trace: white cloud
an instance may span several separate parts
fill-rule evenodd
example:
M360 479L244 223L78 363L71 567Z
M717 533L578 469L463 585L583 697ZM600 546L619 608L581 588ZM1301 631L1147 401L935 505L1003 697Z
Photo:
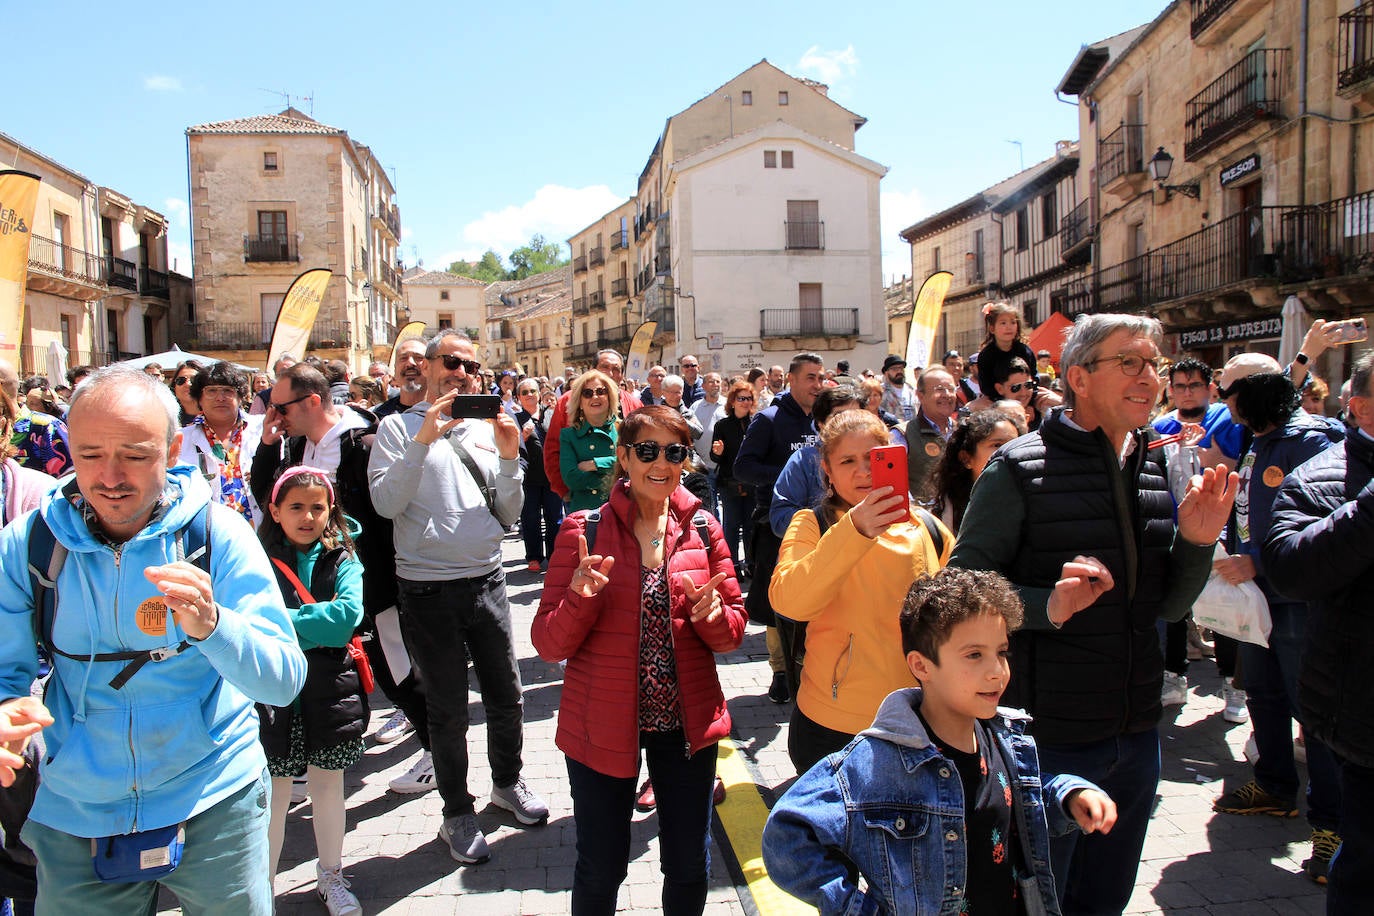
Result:
M166 213L173 225L187 225L188 206L185 200L177 197L165 198L164 205Z
M625 196L616 194L605 184L574 188L550 184L539 188L529 201L485 213L462 228L460 241L454 250L442 255L436 263L444 266L455 260L476 260L488 249L494 250L504 258L510 251L525 244L537 233L566 249L566 238L624 202Z
M910 246L899 236L899 232L933 212L920 191L912 189L907 191L885 190L880 193L880 206L881 214L880 231L882 251L883 281L885 285L890 284L894 278L911 275L911 259Z
M143 83L145 90L157 92L181 92L184 88L180 79L176 77L167 75L153 75L144 78Z
M858 59L852 43L843 50L824 51L817 45L813 45L803 54L797 66L799 71L833 87L841 79L855 75L858 67Z

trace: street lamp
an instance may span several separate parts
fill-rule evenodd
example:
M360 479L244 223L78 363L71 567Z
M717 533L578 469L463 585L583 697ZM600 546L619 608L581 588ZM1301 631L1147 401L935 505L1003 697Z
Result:
M1160 145L1155 155L1148 161L1148 170L1151 178L1159 188L1165 191L1165 202L1169 199L1173 191L1191 199L1200 200L1200 184L1196 182L1187 184L1173 185L1166 184L1171 173L1173 164L1173 157Z

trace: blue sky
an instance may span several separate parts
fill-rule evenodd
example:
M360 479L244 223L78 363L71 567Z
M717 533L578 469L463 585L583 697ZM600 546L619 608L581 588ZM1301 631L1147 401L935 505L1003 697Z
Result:
M829 82L833 99L869 119L856 136L857 152L890 167L881 187L885 278L910 270L899 229L1018 171L1018 140L1027 166L1052 154L1056 139L1077 139L1076 111L1052 93L1080 46L1154 19L1166 0L987 0L981 3L916 0L882 6L801 0L785 3L500 3L404 2L366 4L346 1L243 6L191 3L6 5L5 26L11 41L8 91L0 105L0 130L83 174L169 216L169 249L181 272L190 273L184 129L193 124L282 110L282 92L315 117L370 145L394 175L403 218L402 258L437 269L491 247L503 255L538 231L560 242L630 194L665 120L764 57L791 74Z

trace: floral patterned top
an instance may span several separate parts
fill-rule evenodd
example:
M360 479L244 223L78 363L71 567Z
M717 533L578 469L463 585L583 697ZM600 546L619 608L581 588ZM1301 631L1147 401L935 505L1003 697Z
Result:
M655 569L641 569L642 598L639 673L640 687L639 710L639 727L642 731L667 732L682 729L679 687L671 629L670 600L666 564Z
M46 473L54 477L60 477L72 469L73 465L68 439L68 431L65 421L51 414L31 412L27 407L22 407L13 425L11 441L16 450L15 459L21 466Z

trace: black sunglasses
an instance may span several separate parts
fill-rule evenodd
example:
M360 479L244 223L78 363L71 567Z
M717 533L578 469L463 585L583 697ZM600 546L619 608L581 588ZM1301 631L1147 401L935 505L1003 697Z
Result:
M1024 388L1028 388L1032 390L1036 389L1038 386L1038 380L1032 379L1026 382L1011 384L1008 386L1011 393L1017 393Z
M690 453L689 447L679 443L673 443L662 447L658 442L646 441L627 445L643 463L650 463L656 460L661 452L666 460L672 464L681 464L686 461Z
M288 407L305 400L312 396L310 393L287 402L280 404L274 402L270 404L271 408L279 413L284 415Z
M473 375L478 373L481 369L481 363L477 361L462 358L454 355L445 354L438 357L446 370L451 371L458 369L461 366L468 375Z
M189 384L192 382L194 377L190 376L177 376L174 381L175 386L179 387L183 385Z

